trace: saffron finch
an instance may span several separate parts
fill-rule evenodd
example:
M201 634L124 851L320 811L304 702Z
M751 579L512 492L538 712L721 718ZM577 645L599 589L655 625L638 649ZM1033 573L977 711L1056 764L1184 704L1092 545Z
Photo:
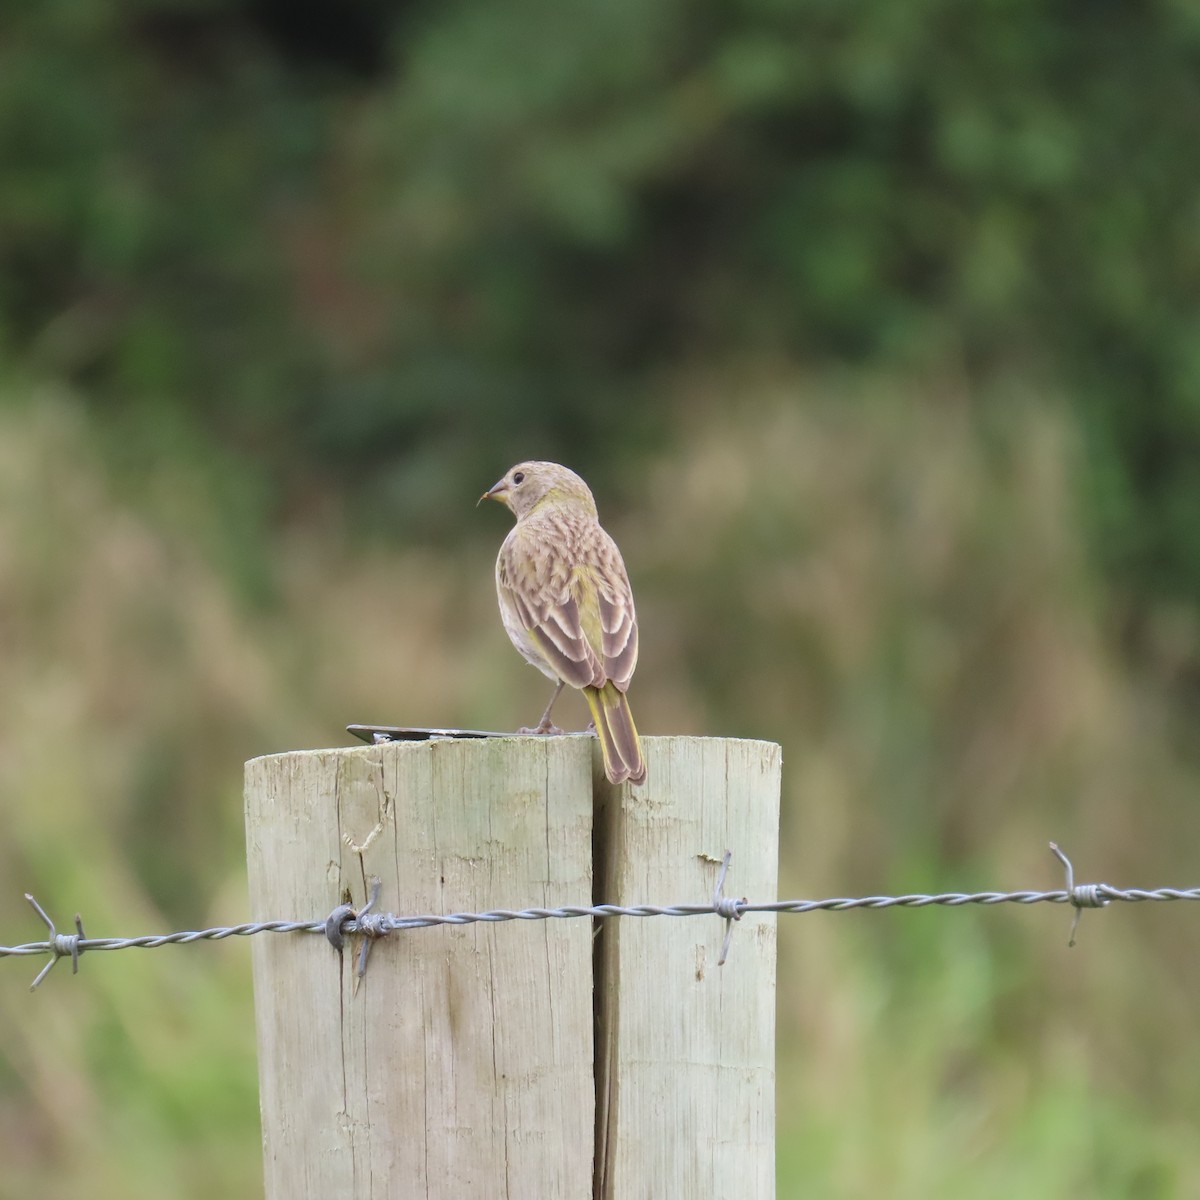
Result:
M620 552L610 535L600 526L592 492L576 473L554 462L530 461L515 465L481 497L505 503L517 521L502 545L496 563L496 583L502 622L512 642L525 659L557 684L538 726L527 732L558 733L550 713L565 683L583 691L602 750L606 777L612 782L644 783L647 769L626 694L638 657L638 628L630 584Z

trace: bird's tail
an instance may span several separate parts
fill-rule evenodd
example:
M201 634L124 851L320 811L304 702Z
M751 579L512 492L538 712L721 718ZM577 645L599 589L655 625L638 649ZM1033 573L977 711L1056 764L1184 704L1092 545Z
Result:
M600 689L590 686L582 688L601 744L606 776L611 783L618 783L627 780L634 784L644 783L646 776L646 768L638 734L626 696L610 680Z

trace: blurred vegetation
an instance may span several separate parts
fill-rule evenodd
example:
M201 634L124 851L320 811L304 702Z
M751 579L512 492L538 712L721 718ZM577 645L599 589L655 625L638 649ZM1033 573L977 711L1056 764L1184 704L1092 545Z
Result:
M19 895L32 890L63 923L78 908L95 934L147 932L245 917L239 763L253 754L338 740L347 720L514 727L541 710L541 679L520 666L496 620L490 573L502 514L472 511L473 498L519 457L558 456L588 476L634 576L644 637L635 708L646 732L716 732L777 738L785 746L784 893L1058 886L1046 839L1062 841L1084 877L1141 885L1194 883L1200 645L1200 256L1200 16L1191 4L742 1L734 5L527 0L327 6L308 0L13 0L0 18L0 873L0 942L39 936ZM780 1197L1186 1197L1200 1194L1199 1083L1185 1051L1199 1033L1196 918L1166 907L1090 914L1069 956L1062 910L835 914L780 921ZM59 1196L256 1195L260 1189L252 1008L247 947L224 944L89 961L75 986L57 975L31 1000L21 960L0 967L0 1197Z

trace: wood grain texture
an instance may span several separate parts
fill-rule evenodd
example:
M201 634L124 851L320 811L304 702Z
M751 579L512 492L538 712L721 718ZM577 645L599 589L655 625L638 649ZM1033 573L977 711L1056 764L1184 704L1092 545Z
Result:
M319 935L264 935L252 940L267 1200L398 1198L590 1198L594 1136L592 933L588 920L477 924L399 932L374 944L365 979L355 980L356 943L339 954ZM362 906L371 875L383 880L379 909L412 914L587 903L592 892L592 737L394 744L274 755L247 763L245 797L251 899L254 918L323 916L344 900Z
M718 916L606 920L598 950L599 1026L596 1197L600 1200L657 1200L664 1197L735 1197L739 1200L771 1200L775 1193L774 1096L775 916L750 914L735 925L728 963L717 966L725 925ZM593 765L598 807L600 891L606 901L623 905L702 902L711 897L724 850L733 851L724 894L768 901L776 896L781 752L777 744L757 741L676 737L643 739L649 777L644 787L610 786L603 776L597 749Z

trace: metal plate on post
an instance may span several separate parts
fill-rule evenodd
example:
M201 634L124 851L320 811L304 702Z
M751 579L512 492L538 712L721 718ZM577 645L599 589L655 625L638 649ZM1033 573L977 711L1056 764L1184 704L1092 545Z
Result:
M510 737L514 734L502 732L438 728L424 728L355 724L351 724L346 727L348 733L370 744L398 741L421 741L441 739L474 739L496 737Z

